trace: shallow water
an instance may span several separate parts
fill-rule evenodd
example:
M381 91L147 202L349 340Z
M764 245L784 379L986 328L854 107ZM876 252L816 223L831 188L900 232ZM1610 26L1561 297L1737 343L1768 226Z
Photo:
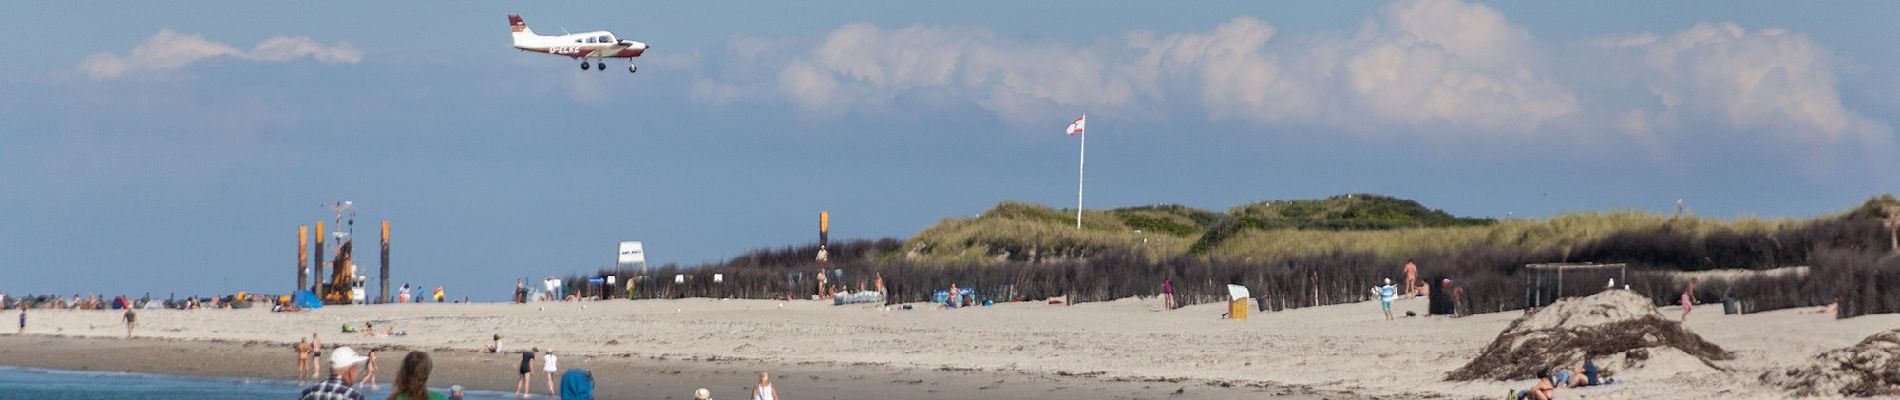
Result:
M181 399L210 400L295 399L303 388L294 382L268 379L192 377L137 373L51 370L0 366L0 400L81 400ZM467 392L467 399L509 399L509 393L472 390ZM384 385L377 390L364 393L368 399L378 399L387 397L389 387ZM446 388L435 389L446 395Z

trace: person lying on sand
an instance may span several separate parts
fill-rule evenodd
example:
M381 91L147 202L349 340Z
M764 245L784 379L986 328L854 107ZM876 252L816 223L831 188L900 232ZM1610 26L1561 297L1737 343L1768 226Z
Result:
M1569 388L1596 386L1614 383L1614 380L1602 379L1600 368L1590 360L1586 360L1581 367L1557 371L1554 381L1558 387Z
M1540 370L1537 374L1538 380L1536 384L1528 390L1518 391L1507 398L1512 400L1550 400L1554 398L1555 385L1553 385L1549 370Z

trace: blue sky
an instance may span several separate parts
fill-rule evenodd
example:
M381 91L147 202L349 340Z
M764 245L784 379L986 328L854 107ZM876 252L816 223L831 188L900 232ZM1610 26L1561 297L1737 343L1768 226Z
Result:
M1463 216L1539 216L1569 210L1670 209L1679 197L1700 214L1804 217L1839 211L1900 184L1893 122L1900 117L1900 53L1892 44L1897 3L1655 2L1199 2L1191 8L1155 2L490 4L406 3L192 4L33 2L0 4L0 14L21 17L1 27L0 108L0 290L9 293L282 291L294 283L295 228L328 217L320 205L346 199L359 204L365 239L383 218L395 225L394 282L446 286L452 296L501 299L514 279L605 267L618 240L644 240L655 262L710 262L753 248L810 242L818 210L830 210L836 238L904 237L944 217L972 215L1004 199L1073 206L1076 142L1058 131L1078 114L1090 114L1088 204L1094 208L1171 202L1221 210L1248 201L1370 192L1413 198ZM633 77L615 60L607 72L579 70L573 61L509 50L504 16L512 11L541 33L603 29L653 45ZM374 253L359 252L359 265L374 265Z

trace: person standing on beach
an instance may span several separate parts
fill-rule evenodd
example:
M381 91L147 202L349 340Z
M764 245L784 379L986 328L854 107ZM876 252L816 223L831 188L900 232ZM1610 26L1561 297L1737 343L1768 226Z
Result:
M557 364L557 357L551 349L542 353L543 370L545 374L549 396L559 395L554 389L557 386L555 373L559 371Z
M303 390L300 399L305 400L365 400L364 396L350 385L357 379L359 372L358 366L367 358L357 354L349 347L338 347L333 353L331 359L331 376Z
M1164 301L1164 310L1170 310L1175 309L1174 293L1174 289L1171 282L1171 277L1164 277L1161 287L1161 294Z
M1418 272L1417 266L1412 259L1408 259L1403 267L1404 281L1406 293L1406 297L1416 297L1420 294L1417 288L1418 284L1417 280Z
M438 303L443 303L445 298L444 289L440 286L435 288L433 294L434 300Z
M304 377L309 374L309 370L311 355L311 346L308 340L300 337L299 342L294 346L294 350L297 354L297 372L295 376L300 384L304 381Z
M827 298L829 297L829 291L827 290L828 284L828 279L826 275L826 272L822 267L816 276L817 280L817 292L820 299Z
M517 384L516 395L523 398L527 398L531 396L531 363L539 349L533 347L531 350L521 353L521 359L518 368L519 379Z
M317 333L313 333L310 350L312 366L311 369L311 379L317 379L322 371L321 367L323 350L320 339Z
M1380 300L1386 320L1393 320L1393 315L1391 307L1393 302L1397 296L1396 288L1392 283L1391 278L1384 278L1384 285L1373 288L1372 291Z
M1692 308L1694 298L1694 294L1697 279L1692 277L1688 282L1685 290L1680 297L1680 302L1682 310L1682 315L1679 322L1686 323L1686 319Z
M136 324L136 314L131 307L127 307L125 312L123 318L127 331L126 337L128 340L134 338L133 331Z
M526 303L526 293L527 293L524 280L518 279L514 294L516 303Z
M778 396L774 387L770 381L768 372L762 371L759 374L759 381L753 392L752 400L779 400Z
M28 308L25 302L21 302L19 318L19 329L17 335L24 335L27 324L27 310Z

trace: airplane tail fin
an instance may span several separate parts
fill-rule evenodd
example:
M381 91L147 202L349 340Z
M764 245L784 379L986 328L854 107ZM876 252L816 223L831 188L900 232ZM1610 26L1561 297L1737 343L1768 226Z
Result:
M508 17L512 33L514 40L518 43L523 39L537 36L526 24L524 20L519 15L511 14Z

